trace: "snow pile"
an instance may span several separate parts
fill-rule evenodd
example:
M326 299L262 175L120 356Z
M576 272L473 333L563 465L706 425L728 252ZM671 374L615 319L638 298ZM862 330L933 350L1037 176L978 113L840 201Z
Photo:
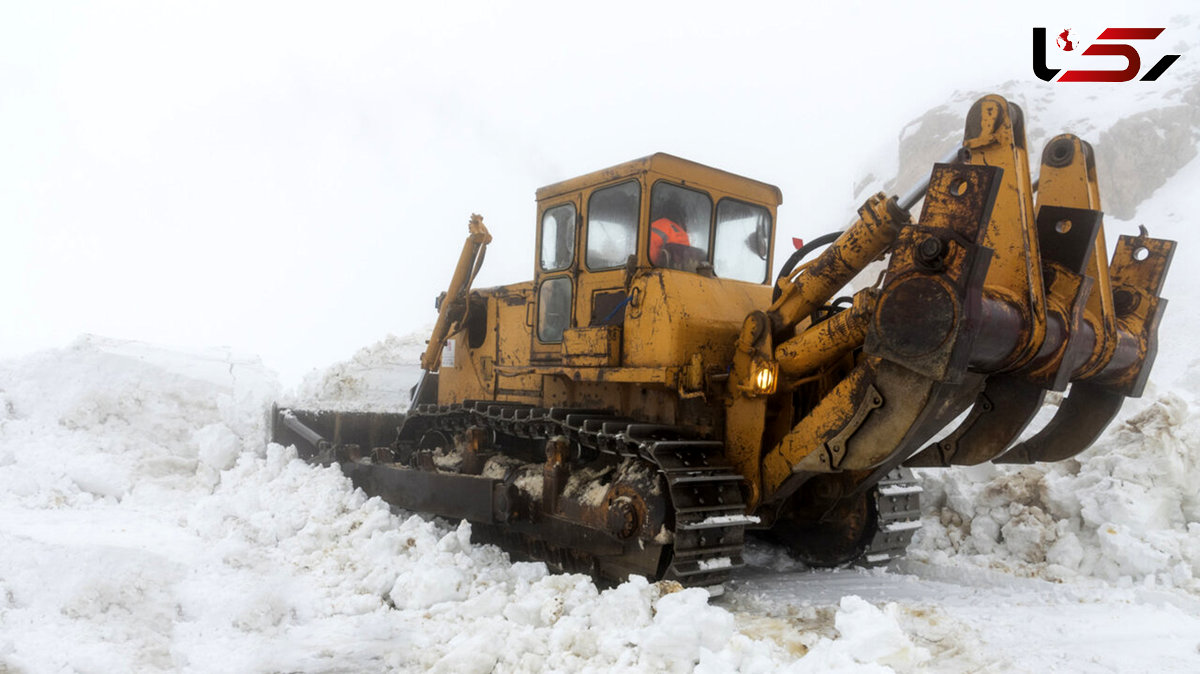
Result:
M397 517L380 501L353 490L336 469L315 469L295 459L294 452L272 444L265 458L246 458L223 477L215 494L190 510L189 523L203 539L220 541L219 557L243 580L221 584L221 592L204 597L195 614L209 618L190 630L197 635L198 661L217 656L231 644L244 643L238 652L275 651L269 661L250 660L238 663L236 669L323 669L357 660L354 671L379 670L467 672L561 670L622 667L653 671L690 671L706 647L726 652L732 643L777 664L775 646L735 639L732 615L707 604L707 594L699 589L666 594L670 589L638 579L603 593L581 575L548 575L543 564L509 563L506 555L493 546L471 545L469 524L449 528L416 516ZM255 577L265 569L275 578L262 588Z
M832 639L823 636L810 649L807 655L786 671L798 674L852 671L886 672L897 671L911 671L930 659L928 650L915 646L897 623L899 607L893 603L887 604L883 610L856 596L850 595L841 599L833 622L840 638ZM696 670L713 673L735 671L734 663L721 660L719 666L711 667L707 662Z
M189 491L216 480L217 471L229 467L235 455L261 444L263 407L276 388L274 376L255 359L241 358L221 349L185 354L133 342L121 342L88 335L65 350L40 353L0 368L0 504L30 507L79 507L145 495L161 489ZM162 365L168 362L178 365L167 371Z
M372 345L362 348L348 360L334 365L322 371L315 371L306 376L295 395L285 402L301 407L355 411L393 412L405 409L409 403L411 387L419 380L421 370L419 363L433 326L428 326L402 337L391 335Z
M1182 588L1200 594L1200 451L1200 408L1175 393L1166 393L1116 426L1097 444L1072 461L1023 467L982 466L925 472L924 527L910 548L910 557L942 565L969 563L1062 581L1085 575L1125 585L1136 583Z
M894 617L858 600L846 600L836 616L840 639L806 632L813 660L782 640L743 632L735 615L709 603L706 591L636 579L602 592L585 576L548 574L543 564L513 563L496 547L469 544L470 529L394 513L384 503L354 490L338 469L313 467L297 459L294 449L265 443L263 409L277 386L257 362L220 351L183 354L134 343L85 338L70 348L0 364L0 571L0 671L295 671L567 672L572 671L886 671L918 665L923 655L904 637Z

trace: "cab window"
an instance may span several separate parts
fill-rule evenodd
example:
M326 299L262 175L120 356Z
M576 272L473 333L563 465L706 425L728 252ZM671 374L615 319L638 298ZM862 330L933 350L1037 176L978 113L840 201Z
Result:
M538 294L538 339L543 342L561 342L565 331L570 325L572 302L572 288L571 279L566 276L559 276L542 282Z
M635 180L595 191L588 201L587 243L586 262L590 271L624 266L629 256L636 253L638 216L640 200L640 186Z
M542 219L541 250L540 263L543 271L555 271L565 269L572 264L574 255L576 223L574 204L563 204L546 210Z
M657 266L696 272L700 264L708 261L709 237L712 209L712 199L703 192L660 181L654 184L651 196L649 254L651 263Z
M765 208L730 199L722 199L718 204L716 217L714 249L714 271L718 277L758 283L766 282L768 257L772 223L769 211Z

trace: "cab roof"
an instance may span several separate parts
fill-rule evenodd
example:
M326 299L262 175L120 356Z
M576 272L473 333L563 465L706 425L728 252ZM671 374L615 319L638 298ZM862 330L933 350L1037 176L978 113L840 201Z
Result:
M647 173L654 173L677 179L686 184L717 189L724 192L738 195L755 202L776 206L782 203L782 194L778 187L665 153L660 152L539 188L535 193L538 201L620 179Z

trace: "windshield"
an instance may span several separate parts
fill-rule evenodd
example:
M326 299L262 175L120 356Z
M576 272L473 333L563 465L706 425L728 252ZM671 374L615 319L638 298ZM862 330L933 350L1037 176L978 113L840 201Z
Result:
M625 264L628 258L636 252L640 186L635 180L595 191L589 199L588 210L586 263L589 269L594 270L617 267Z
M654 184L651 195L649 257L652 265L696 272L697 266L708 261L710 225L712 214L712 200L706 193L660 181Z

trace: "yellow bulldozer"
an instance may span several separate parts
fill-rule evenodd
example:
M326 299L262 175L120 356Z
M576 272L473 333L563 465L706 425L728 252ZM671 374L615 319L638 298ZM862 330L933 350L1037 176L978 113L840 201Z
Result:
M1113 419L1126 396L1141 395L1156 353L1156 330L1166 304L1160 293L1176 242L1123 235L1109 261L1092 147L1071 134L1054 137L1045 147L1036 183L1028 165L1022 110L1001 97L989 94L969 109L962 146L932 169L928 182L904 197L870 196L849 228L800 246L772 279L779 188L661 153L538 189L537 228L533 281L473 290L490 236L480 216L471 216L467 240L421 362L425 375L394 414L275 408L271 434L310 461L339 465L357 486L404 509L469 520L480 537L553 567L620 581L631 574L703 586L720 585L741 564L745 533L762 532L811 565L880 564L902 553L919 524L919 486L908 467L1061 461L1087 448ZM1052 417L1037 433L1024 433L1049 391L1066 392ZM850 295L841 294L875 260L887 268ZM924 197L915 223L908 210Z

